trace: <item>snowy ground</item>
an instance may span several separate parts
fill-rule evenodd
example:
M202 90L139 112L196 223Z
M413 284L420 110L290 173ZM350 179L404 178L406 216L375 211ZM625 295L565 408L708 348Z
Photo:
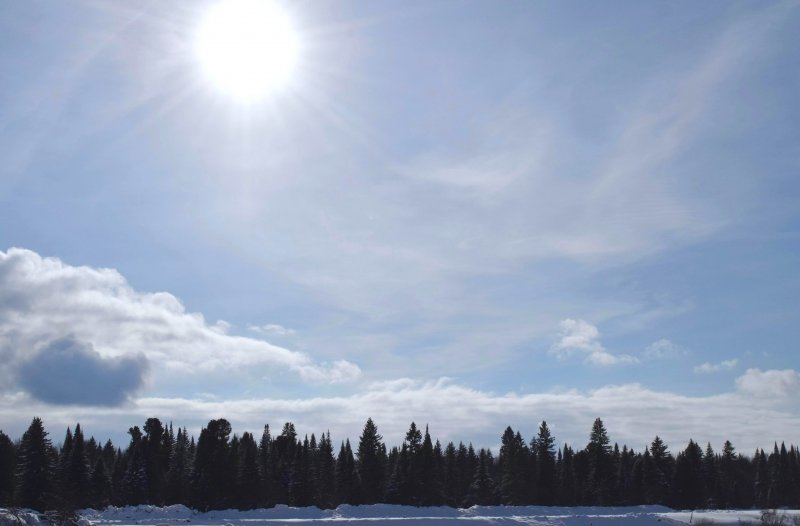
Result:
M657 506L611 508L589 507L562 508L556 507L511 507L501 506L458 509L443 507L427 508L387 505L353 506L345 505L333 510L322 510L315 508L292 508L280 506L274 508L246 511L229 510L200 513L183 506L154 507L144 506L117 508L111 507L104 511L86 510L81 515L80 526L176 526L189 524L193 526L292 526L333 524L337 525L356 524L360 526L427 526L434 525L457 526L506 525L555 526L664 526L694 524L705 526L716 525L761 525L761 510L706 511L674 511L668 508ZM42 526L35 514L21 514L19 521L6 510L0 509L0 526ZM781 511L789 517L800 516L800 511ZM790 517L785 526L794 526Z

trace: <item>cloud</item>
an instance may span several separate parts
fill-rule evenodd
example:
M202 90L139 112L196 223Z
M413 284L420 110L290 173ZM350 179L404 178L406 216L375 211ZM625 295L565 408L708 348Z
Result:
M724 360L718 363L713 364L709 362L694 367L694 372L700 374L706 374L724 371L729 371L735 368L738 364L739 360L735 358L734 359Z
M800 373L792 369L778 370L771 370L761 371L760 369L750 368L743 375L736 379L736 386L739 391L761 397L783 399L800 394Z
M260 334L278 336L290 336L296 334L296 331L293 329L284 327L278 324L267 324L262 326L253 325L249 325L248 328L251 331Z
M18 394L0 395L0 418L12 433L21 434L34 414L43 416L50 429L64 428L79 419L87 432L99 436L112 432L125 441L124 429L153 415L174 420L177 425L187 425L195 434L209 419L223 416L230 420L237 431L259 432L266 422L274 428L287 421L293 421L301 434L331 430L334 440L357 439L367 418L372 416L389 445L400 444L411 420L419 425L430 424L432 435L444 441L470 441L479 446L497 446L503 429L509 425L527 437L533 437L542 418L547 421L559 442L585 447L593 419L602 418L613 441L640 449L658 434L674 449L685 446L689 439L720 445L728 439L741 451L752 451L757 447L770 447L773 441L788 440L800 434L800 416L793 405L780 406L771 399L739 390L710 396L690 396L650 389L639 384L610 385L596 389L532 393L496 393L467 387L447 378L424 380L401 378L367 385L348 396L296 398L251 398L224 400L152 397L141 398L126 407L94 409L83 414L79 408L47 406Z
M69 338L65 338L47 343L32 357L22 362L17 371L20 386L37 399L51 404L64 405L75 404L97 406L115 406L124 402L142 387L149 364L143 355L128 357L103 357L92 348L91 344L79 342Z
M344 383L350 383L360 378L362 372L358 366L350 362L343 360L338 360L331 365L323 364L322 366L314 365L299 366L296 370L305 381L313 383L329 383L333 384Z
M550 352L563 359L578 353L585 353L587 362L595 365L604 366L635 363L638 361L635 357L623 354L617 355L608 352L600 341L600 334L597 327L581 319L565 319L560 322L560 329L559 340L551 347Z
M660 339L648 345L643 353L643 358L651 360L674 359L688 355L688 351L682 347L674 343L667 339Z
M290 350L261 340L228 334L231 325L221 320L209 325L200 313L187 312L177 297L165 292L144 293L134 290L117 270L70 266L55 258L44 258L29 250L13 248L0 253L0 378L5 386L14 386L16 370L34 357L33 351L67 335L85 348L83 352L71 351L75 358L97 367L144 357L154 367L186 373L224 369L243 370L254 368L285 368L316 382L340 383L358 378L356 365L340 360L329 366L316 363L307 354ZM53 354L47 352L37 358L43 366L50 360L64 360L68 354Z

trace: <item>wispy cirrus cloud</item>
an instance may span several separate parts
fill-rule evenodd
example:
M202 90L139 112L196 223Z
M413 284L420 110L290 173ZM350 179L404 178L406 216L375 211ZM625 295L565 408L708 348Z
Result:
M652 343L646 347L643 353L643 358L651 360L675 359L689 355L688 351L684 348L667 339L661 339Z
M265 325L249 325L248 330L259 334L277 336L290 336L296 334L296 330L277 324L267 324Z
M715 363L706 362L693 368L693 372L700 374L706 374L733 370L738 365L739 361L737 358L734 358Z

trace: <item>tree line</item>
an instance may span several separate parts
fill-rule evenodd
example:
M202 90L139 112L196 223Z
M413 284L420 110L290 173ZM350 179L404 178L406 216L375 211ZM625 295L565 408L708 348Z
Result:
M182 504L201 510L234 508L249 509L282 505L333 508L341 504L391 503L420 506L523 505L625 505L660 504L678 508L752 508L800 507L800 449L776 444L770 453L757 449L752 457L738 453L728 440L717 453L709 443L704 449L692 440L674 456L658 436L641 452L611 443L601 418L595 420L584 449L557 444L546 422L541 422L537 434L528 441L510 427L503 431L497 456L485 447L477 450L470 444L433 441L426 425L424 431L412 422L402 444L388 450L372 419L367 419L355 450L348 439L341 443L336 454L329 432L300 438L291 422L285 424L278 435L265 426L259 438L248 432L233 435L230 423L224 419L210 420L196 439L183 428L176 429L154 417L129 429L130 441L124 449L114 446L110 440L101 445L91 436L87 441L79 424L67 430L60 448L53 445L41 419L35 418L20 440L14 442L0 430L0 506L15 506L44 511L145 504L159 505Z

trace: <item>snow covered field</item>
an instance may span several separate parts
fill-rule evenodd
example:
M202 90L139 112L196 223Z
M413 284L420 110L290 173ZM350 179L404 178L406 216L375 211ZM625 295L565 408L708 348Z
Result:
M279 506L274 508L245 511L229 510L199 513L182 505L164 507L142 506L118 508L111 507L103 511L85 510L81 515L80 526L168 526L189 524L195 526L268 526L336 523L336 525L357 524L364 526L401 526L405 524L416 526L442 525L457 526L502 525L565 526L606 526L611 525L634 526L662 526L687 524L740 526L761 524L761 510L706 511L676 511L660 506L625 507L615 508L587 507L564 508L554 507L514 507L500 506L459 509L445 507L423 508L389 505L350 506L345 505L333 510L321 510L317 508L294 508ZM5 510L0 509L0 526L41 526L35 514L22 514L20 522ZM800 511L784 511L789 516L800 515ZM790 518L785 526L794 526Z

